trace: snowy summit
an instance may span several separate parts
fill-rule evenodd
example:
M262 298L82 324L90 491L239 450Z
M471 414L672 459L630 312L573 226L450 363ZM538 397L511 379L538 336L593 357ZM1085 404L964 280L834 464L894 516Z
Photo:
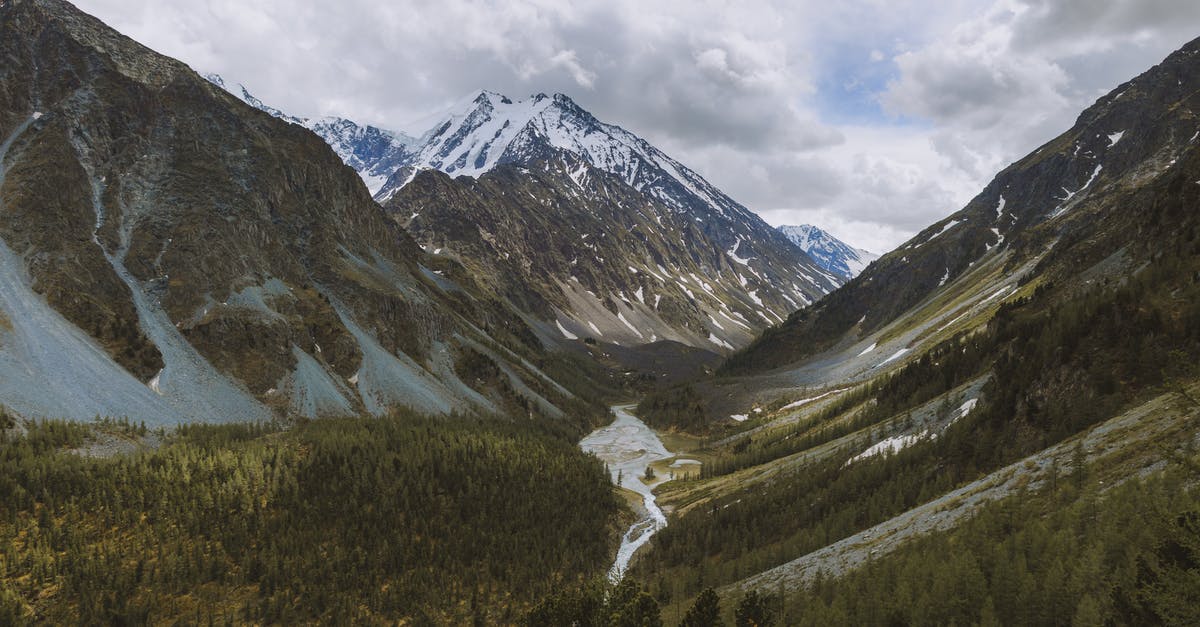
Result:
M880 255L865 250L855 248L836 238L819 228L811 225L801 225L797 226L785 225L777 228L793 243L814 259L818 265L846 279L856 276Z

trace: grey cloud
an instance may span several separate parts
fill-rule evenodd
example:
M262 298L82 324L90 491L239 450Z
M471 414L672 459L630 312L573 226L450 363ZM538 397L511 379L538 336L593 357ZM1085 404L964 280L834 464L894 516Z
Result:
M1165 0L996 0L990 9L894 59L899 71L880 98L886 110L893 114L928 121L930 141L947 169L982 186L997 170L1070 127L1077 114L1097 98L1147 68L1192 37L1200 20L1200 3Z
M725 148L711 148L690 153L694 157L695 165L702 171L712 173L707 177L730 196L749 207L756 209L783 206L820 207L829 205L846 192L848 182L845 174L829 161L812 155L788 153L774 155L767 159L749 159L741 152Z
M850 219L885 222L899 228L916 231L943 216L957 203L953 192L941 186L936 178L924 176L922 172L911 165L864 155L854 158L849 195L839 199L839 213Z
M78 0L81 7L155 49L247 84L265 101L300 116L338 114L386 127L402 127L483 87L521 98L537 92L564 92L601 118L646 137L753 209L772 215L808 216L863 231L880 252L962 205L1000 167L1065 129L1078 112L1100 94L1147 67L1189 38L1200 19L1200 2L1176 0L948 0L929 13L925 0L852 0L844 3L765 1L751 7L672 0L650 4L635 0L532 0L498 3L446 0L430 3L350 0L334 3L301 0ZM882 50L897 76L878 97L886 110L902 119L862 122L874 130L905 129L912 118L924 121L922 131L885 137L820 119L815 91L825 54L848 44L867 58L869 50Z
M1073 48L1077 53L1114 47L1129 40L1163 40L1173 49L1200 34L1196 29L1200 24L1200 3L1188 0L1024 0L1028 11L1017 21L1013 41L1014 46L1029 48Z

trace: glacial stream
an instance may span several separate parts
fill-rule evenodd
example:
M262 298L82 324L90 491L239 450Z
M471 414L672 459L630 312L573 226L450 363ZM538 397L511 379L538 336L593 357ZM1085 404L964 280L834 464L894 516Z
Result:
M586 452L593 453L609 467L613 483L641 495L644 513L625 533L609 575L611 579L618 580L623 576L634 554L659 530L667 525L666 516L657 504L653 488L670 478L659 476L647 483L644 479L646 468L655 461L671 458L675 455L668 451L655 432L631 413L632 405L612 407L617 418L614 422L591 433L580 441L580 447Z

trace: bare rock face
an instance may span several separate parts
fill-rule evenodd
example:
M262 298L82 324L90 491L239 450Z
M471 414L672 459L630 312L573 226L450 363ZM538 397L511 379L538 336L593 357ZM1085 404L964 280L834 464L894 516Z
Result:
M711 224L693 211L680 211L639 191L621 179L568 152L558 151L528 165L502 164L477 178L452 178L434 169L423 170L385 202L385 208L427 250L458 259L474 268L520 309L555 327L566 338L590 338L631 346L669 340L716 352L726 352L749 342L759 331L837 287L839 279L821 270L799 251L759 239L753 226L719 228L717 237Z
M265 418L274 411L311 416L411 406L424 411L496 410L496 402L457 380L453 366L467 343L485 345L502 363L504 375L551 415L559 410L530 381L543 379L512 355L536 355L543 347L511 311L429 277L421 268L422 253L408 234L378 207L356 174L317 135L248 106L179 63L150 51L58 0L16 0L0 5L0 181L0 239L8 252L14 304L40 299L53 310L42 323L23 322L10 339L0 338L0 361L35 363L53 351L99 350L91 384L105 381L146 402L135 418L156 422ZM5 398L1 402L24 414L126 413L118 402L60 406L33 393ZM32 377L69 380L71 373L28 369ZM7 320L17 309L0 305Z

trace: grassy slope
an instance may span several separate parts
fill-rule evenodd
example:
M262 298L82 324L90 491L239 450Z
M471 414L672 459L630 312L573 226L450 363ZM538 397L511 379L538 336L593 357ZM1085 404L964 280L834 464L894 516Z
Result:
M685 582L671 593L688 597L707 585L730 583L834 543L1073 436L1155 397L1165 382L1187 377L1200 356L1200 244L1194 212L1197 157L1193 152L1177 172L1145 186L1103 198L1102 205L1070 217L1091 226L1091 236L1050 241L1050 254L1040 256L1032 278L942 332L938 329L974 300L955 286L896 322L907 330L881 332L889 337L932 335L933 354L925 357L929 343L907 356L904 367L874 374L874 381L797 410L779 410L781 401L812 396L815 391L842 388L835 381L813 389L799 389L766 407L762 418L734 427L746 433L716 441L704 480L673 485L663 493L663 503L679 505L677 520L658 536L637 567L645 581ZM977 409L938 437L894 457L844 466L846 461L871 443L904 431L923 405L955 405L957 385L988 374ZM1127 233L1141 228L1140 238L1131 244ZM934 334L927 333L929 318L938 318ZM782 443L789 436L800 436L798 446ZM842 435L835 428L848 424L854 428ZM1151 461L1161 451L1145 450ZM842 354L856 355L857 345Z

